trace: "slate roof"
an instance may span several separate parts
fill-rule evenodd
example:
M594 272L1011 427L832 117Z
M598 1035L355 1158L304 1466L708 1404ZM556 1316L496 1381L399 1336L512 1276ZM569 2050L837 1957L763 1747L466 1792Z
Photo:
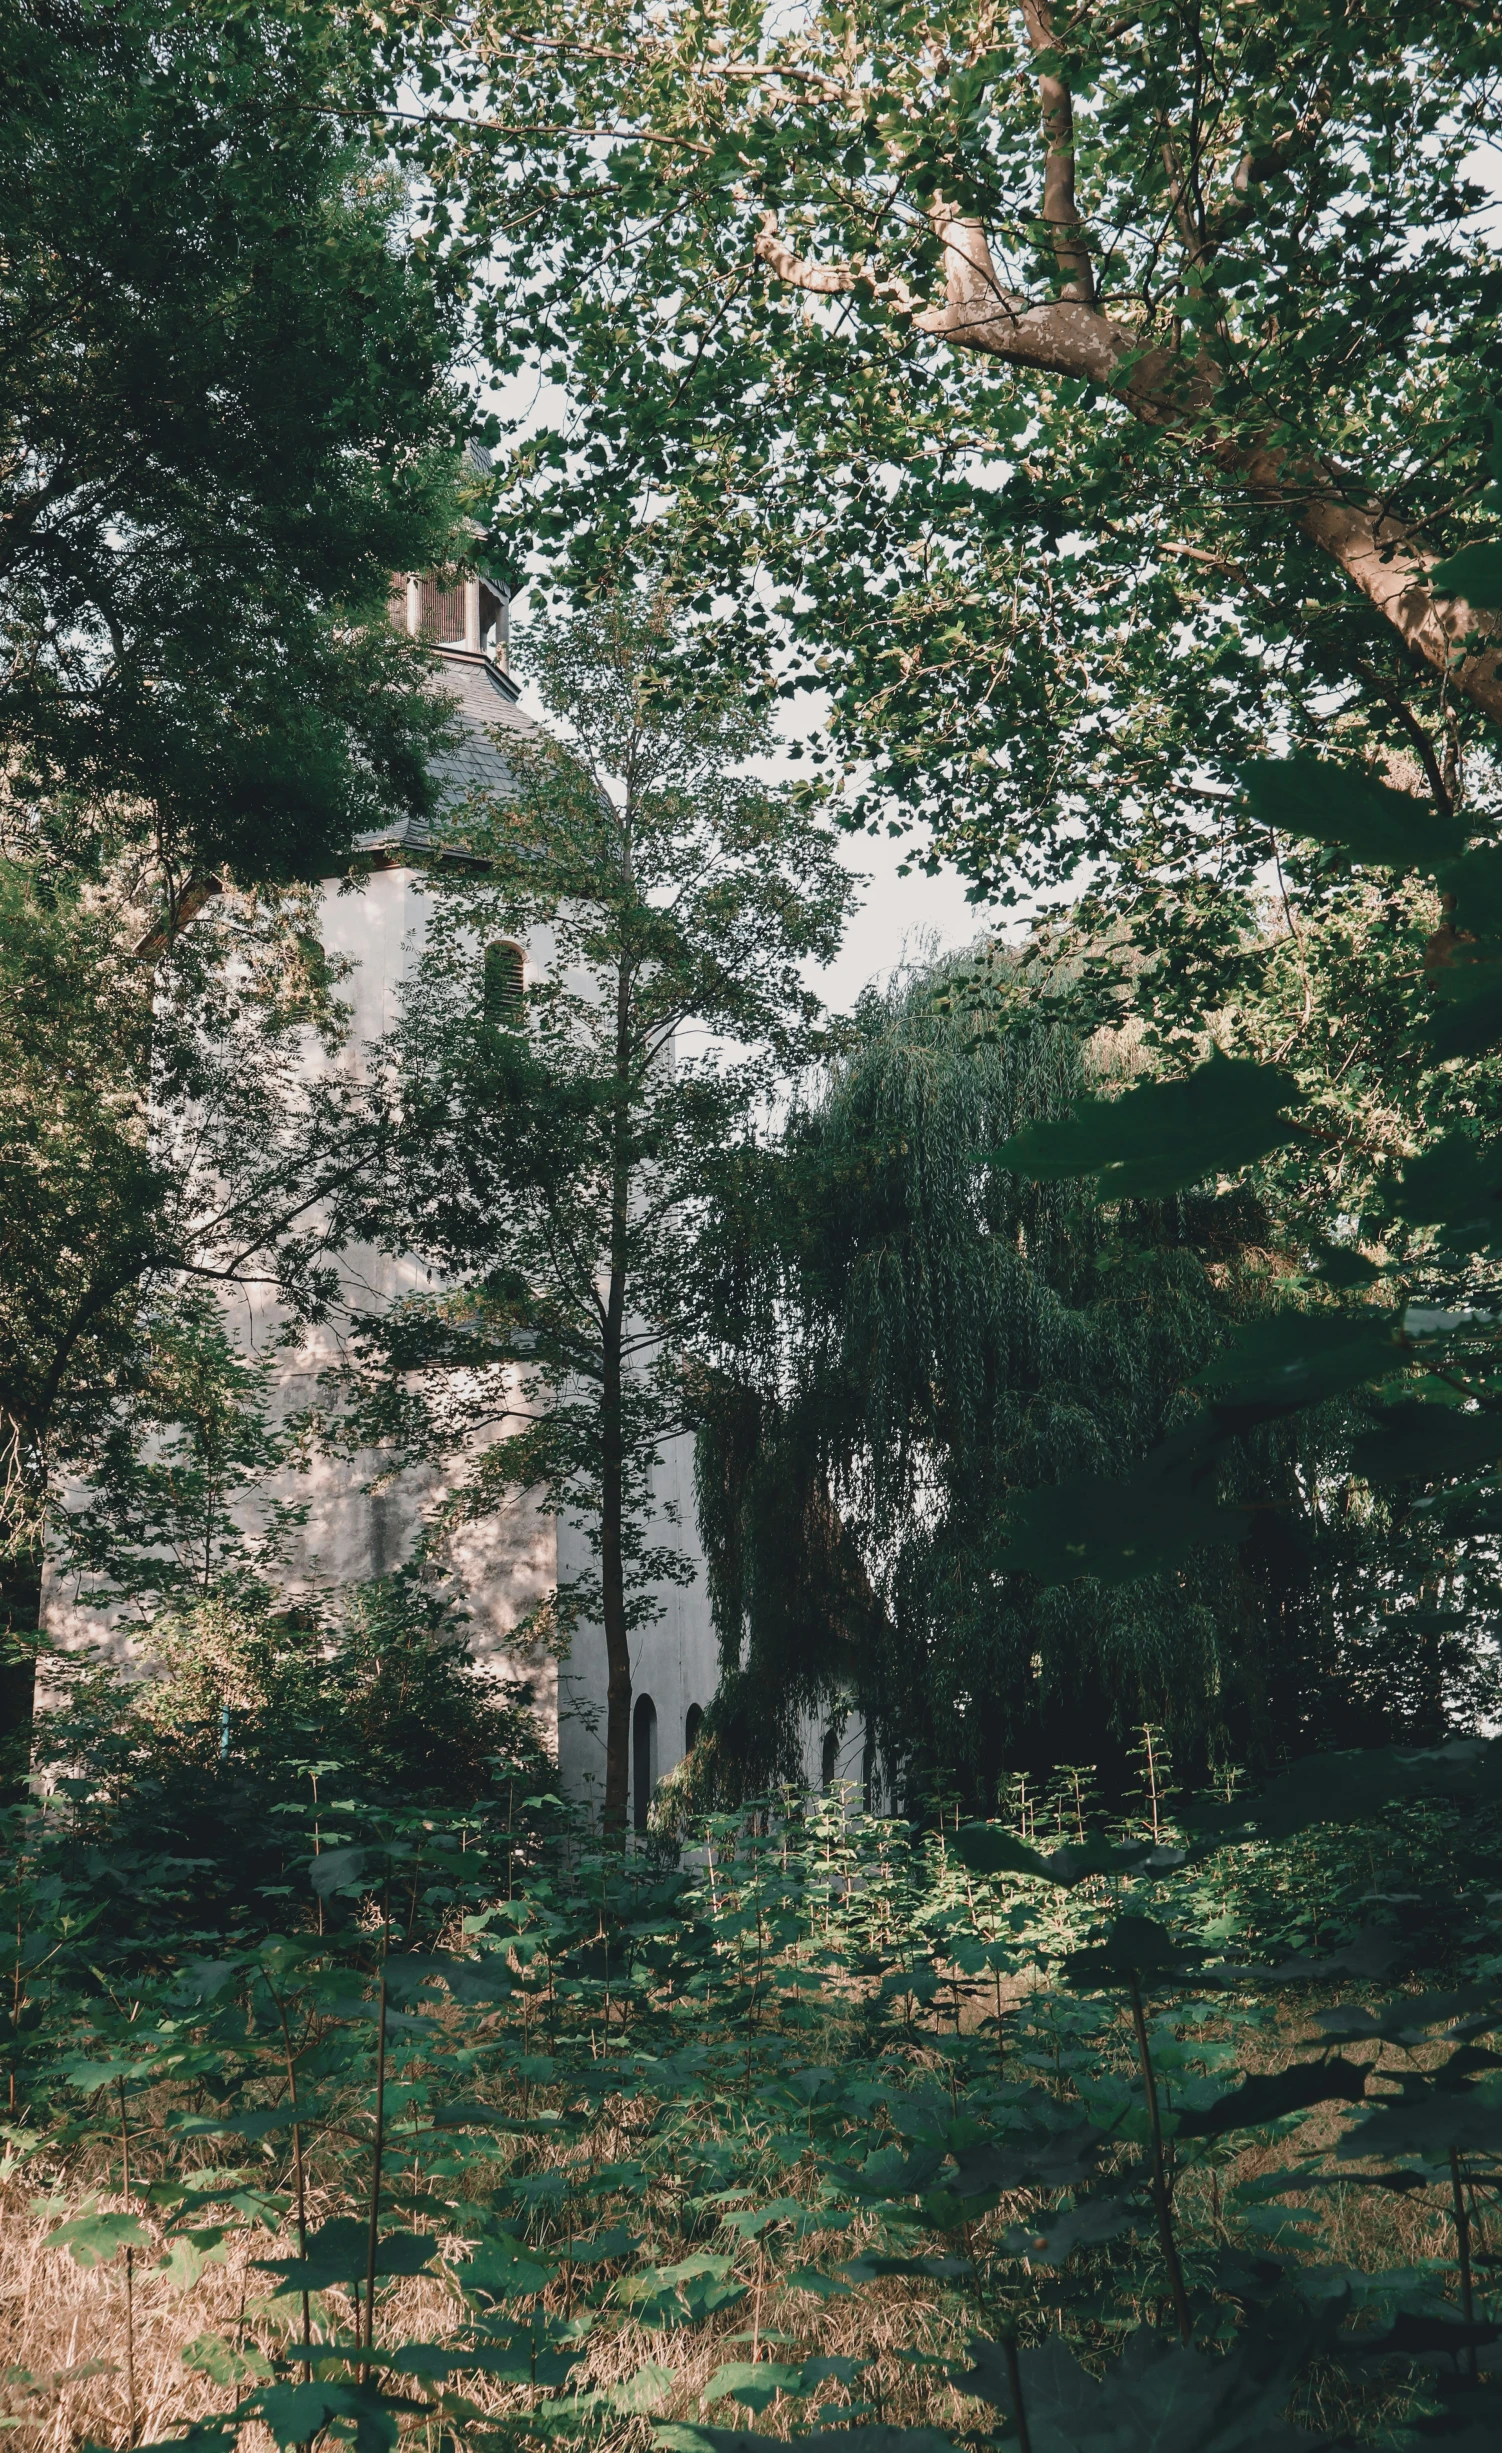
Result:
M486 655L455 648L436 649L440 667L433 686L457 702L457 739L433 761L432 772L439 787L440 808L449 809L461 804L471 792L505 793L514 781L501 747L490 735L508 731L524 738L536 732L535 723L518 707L519 686ZM379 828L355 838L359 850L395 852L402 848L421 849L429 843L431 831L427 821L410 817L400 824Z

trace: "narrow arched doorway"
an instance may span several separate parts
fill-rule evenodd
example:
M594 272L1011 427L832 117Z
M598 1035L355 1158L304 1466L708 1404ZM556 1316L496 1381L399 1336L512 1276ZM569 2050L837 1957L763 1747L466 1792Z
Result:
M685 1754L692 1753L698 1741L704 1716L702 1707L696 1703L689 1705L685 1720L684 1745Z
M639 1833L645 1833L648 1827L648 1814L658 1775L657 1713L651 1696L643 1694L636 1699L633 1714L632 1799L634 1828Z
M837 1732L830 1728L823 1738L821 1753L821 1788L826 1795L833 1786L836 1770L838 1747Z

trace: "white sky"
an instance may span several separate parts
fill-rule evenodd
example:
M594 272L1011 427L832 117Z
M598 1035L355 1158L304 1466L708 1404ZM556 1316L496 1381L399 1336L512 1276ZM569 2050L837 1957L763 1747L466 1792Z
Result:
M987 911L966 901L966 883L950 868L933 878L918 871L903 878L900 867L924 841L920 834L896 839L883 835L843 835L839 854L850 873L864 882L860 903L847 927L840 953L831 965L811 968L811 978L831 1012L849 1012L865 985L884 980L905 961L932 958L943 951L966 948L987 925ZM784 740L809 739L822 728L824 710L818 698L800 693L780 728ZM539 724L557 731L557 720L545 709L530 685L523 683L521 705ZM781 757L767 764L768 773L788 775L807 772ZM517 632L525 631L526 603L518 599Z

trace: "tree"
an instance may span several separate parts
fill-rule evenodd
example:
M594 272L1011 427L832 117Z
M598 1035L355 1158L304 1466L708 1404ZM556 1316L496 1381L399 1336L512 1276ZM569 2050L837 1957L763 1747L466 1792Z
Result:
M46 841L84 865L123 836L154 841L170 892L227 862L244 878L309 877L338 866L359 829L432 804L424 754L441 722L417 659L383 618L391 571L440 563L452 552L459 511L454 475L466 413L455 381L463 260L416 221L400 175L367 129L380 78L350 16L330 8L219 9L189 0L19 0L0 28L0 229L0 633L2 637L0 842L15 857Z
M465 17L479 129L432 120L434 170L502 246L499 347L515 363L524 293L537 357L566 383L569 419L517 446L517 498L586 560L654 493L696 519L691 554L765 616L771 577L850 756L873 762L858 814L929 822L934 848L994 892L1083 874L1132 892L1206 868L1225 882L1266 858L1266 830L1225 785L1284 733L1411 763L1437 814L1493 786L1483 724L1502 715L1496 492L1484 490L1496 394L1502 269L1477 220L1488 200L1467 164L1487 128L1502 32L1473 8L1364 0L1335 11L1272 0L1154 0L1143 10L958 7L912 19L865 7L786 13L696 0L646 11L608 1L544 15L522 36L504 10ZM486 131L483 102L504 56L508 102ZM503 158L532 207L516 220Z
M240 1368L203 1306L249 1285L280 1299L290 1323L325 1303L352 1185L380 1148L380 1119L359 1087L304 1069L309 1035L338 1046L343 1016L301 892L214 897L193 926L142 958L143 911L122 871L95 888L36 863L0 862L0 1001L8 1056L0 1092L0 1545L6 1622L24 1639L35 1629L43 1552L66 1489L99 1473L134 1508L179 1508L173 1540L196 1541L182 1483L134 1470L140 1442L201 1418L207 1438L195 1525L213 1541L222 1512L210 1453ZM6 1704L16 1723L29 1717L30 1648L25 1646Z
M957 9L941 17L729 9L693 1L648 12L608 6L539 23L503 116L458 135L437 108L427 138L435 175L483 217L501 157L530 188L525 242L501 243L498 315L527 288L538 352L568 387L568 419L517 444L514 483L555 545L589 568L651 501L671 501L702 581L736 589L748 635L769 624L810 651L785 674L828 689L857 822L929 825L929 848L1002 900L1088 884L1087 950L1109 946L1116 1023L1144 1014L1164 1043L1165 1074L1015 1137L1012 1172L1119 1193L1206 1190L1281 1149L1303 1179L1301 1230L1314 1283L1236 1334L1150 1494L1136 1473L1061 1490L1022 1530L1055 1580L1068 1509L1181 1522L1206 1476L1233 1473L1257 1423L1289 1423L1365 1388L1404 1510L1477 1508L1461 1549L1484 1569L1495 1376L1492 1103L1456 1065L1502 1042L1502 947L1496 898L1502 441L1495 432L1501 275L1469 157L1486 129L1502 34L1469 9L1155 1L1143 12ZM1260 1049L1231 1078L1204 1063L1238 978L1267 960L1254 899L1270 870L1296 950L1354 882L1411 910L1438 886L1432 925L1392 990L1412 1101L1363 1145L1351 1110ZM466 22L471 103L483 124L503 38L501 15Z
M755 1104L816 1048L819 1009L803 967L833 954L852 888L809 796L760 781L753 764L768 745L765 723L739 674L715 661L712 640L661 595L625 593L532 624L529 655L542 697L571 737L506 747L518 779L515 800L457 816L469 873L434 875L435 917L397 1041L402 1121L389 1191L372 1229L439 1272L444 1292L411 1300L367 1331L367 1352L384 1372L356 1409L357 1436L400 1437L427 1453L471 1459L455 1506L481 1514L503 1488L542 1484L556 1510L585 1526L595 1566L559 1592L562 1625L601 1624L608 1666L604 1824L623 1833L629 1788L630 1630L655 1616L654 1582L684 1572L681 1551L652 1528L649 1478L660 1447L692 1421L687 1368L699 1321L691 1255L718 1173L749 1128ZM504 948L520 935L541 949L536 977L506 971ZM732 1045L695 1054L683 1037L691 1025Z
M1475 1462L1462 1424L1450 1458L1384 1438L1385 1415L1347 1401L1251 1428L1196 1480L1168 1463L1201 1406L1195 1389L1233 1333L1253 1329L1311 1268L1310 1188L1273 1157L1250 1182L1111 1202L1087 1183L1032 1182L996 1158L1010 1137L1065 1116L1123 1066L1118 1048L1093 1041L1065 959L1046 974L997 948L978 966L954 960L863 1001L858 1037L789 1117L780 1143L749 1154L742 1194L717 1219L717 1368L699 1439L700 1510L727 1670L710 1717L717 1773L757 1790L796 1759L800 1717L859 1712L916 1801L937 1778L989 1812L1002 1774L1077 1761L1122 1773L1129 1736L1146 1720L1166 1725L1176 1763L1196 1779L1316 1745L1432 1740L1488 1716L1496 1687L1488 1618L1499 1591L1487 1520L1464 1481ZM1309 951L1323 1011L1339 1014L1359 920L1350 905ZM1299 985L1286 938L1241 1025L1247 1038L1279 1030ZM1362 948L1366 1025L1376 1035L1394 949L1369 928ZM1363 1089L1399 1097L1380 1035ZM1141 1044L1128 1050L1126 1078L1151 1079ZM1433 1468L1423 1505L1403 1477ZM1339 1043L1324 1084L1348 1069Z

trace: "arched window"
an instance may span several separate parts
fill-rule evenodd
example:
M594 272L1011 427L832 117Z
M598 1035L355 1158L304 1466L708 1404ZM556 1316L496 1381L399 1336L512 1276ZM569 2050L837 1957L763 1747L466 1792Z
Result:
M519 944L509 940L497 940L486 946L483 961L483 1010L485 1021L498 1028L516 1028L522 1019L525 983L525 951Z
M689 1706L685 1720L684 1745L685 1754L691 1753L696 1745L700 1732L704 1715L702 1708L696 1703Z
M881 1784L874 1737L868 1731L863 1750L862 1774L863 1808L868 1813L879 1813L881 1806Z
M644 1834L648 1827L648 1814L657 1779L657 1718L655 1706L649 1695L637 1697L633 1714L632 1804L634 1829Z
M824 1736L821 1753L821 1787L826 1794L834 1782L836 1768L838 1745L837 1732L831 1728Z

